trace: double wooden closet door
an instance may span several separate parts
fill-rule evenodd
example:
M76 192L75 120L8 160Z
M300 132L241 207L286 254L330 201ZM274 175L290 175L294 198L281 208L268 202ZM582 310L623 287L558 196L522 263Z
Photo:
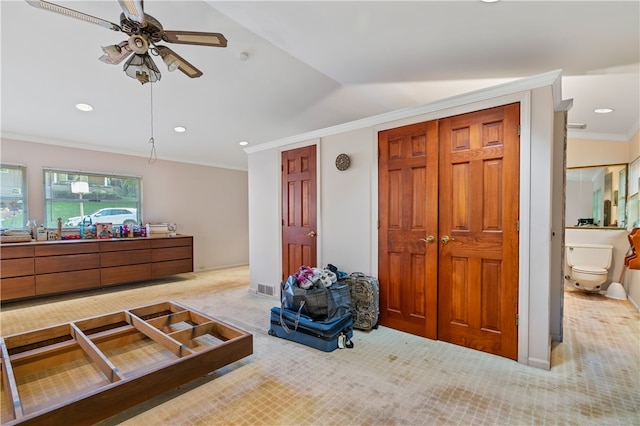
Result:
M517 359L519 172L519 118L520 104L516 103L452 117L381 131L378 137L379 159L379 243L380 323L385 326L433 339L441 340L510 358Z

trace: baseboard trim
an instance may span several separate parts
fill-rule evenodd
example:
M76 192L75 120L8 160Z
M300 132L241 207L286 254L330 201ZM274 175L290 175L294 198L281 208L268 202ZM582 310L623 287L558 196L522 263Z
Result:
M528 358L527 366L528 365L537 368L546 370L550 370L551 366L549 361L535 358Z
M639 303L635 301L632 297L628 296L627 298L632 305L636 310L636 311L640 312L640 308Z

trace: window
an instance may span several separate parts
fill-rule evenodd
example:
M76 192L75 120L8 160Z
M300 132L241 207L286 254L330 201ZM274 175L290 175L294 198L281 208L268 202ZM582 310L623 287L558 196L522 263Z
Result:
M141 223L141 204L142 178L134 176L126 176L110 175L91 172L49 169L44 169L45 218L45 227L56 227L58 218L62 219L63 227L78 227L83 220L94 224L100 222L118 225L126 224L132 225Z
M2 163L0 167L0 227L13 229L25 227L28 218L27 201L26 166Z

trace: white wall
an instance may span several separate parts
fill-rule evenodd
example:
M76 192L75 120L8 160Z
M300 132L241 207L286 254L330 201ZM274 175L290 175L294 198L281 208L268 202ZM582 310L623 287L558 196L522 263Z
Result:
M282 255L281 238L282 232L280 187L281 183L280 154L277 149L256 152L248 157L249 177L248 191L249 203L249 233L251 242L249 248L250 272L250 287L256 290L259 284L273 286L275 290L274 294L279 295L279 284L281 280L282 262Z
M247 172L160 160L150 165L146 158L101 152L7 139L3 139L1 147L1 162L27 165L27 172L29 216L41 224L44 220L43 167L52 167L56 168L141 176L143 184L142 220L146 223L171 222L177 223L179 233L194 236L194 271L248 264L248 225Z
M377 275L377 132L383 129L460 114L514 102L521 102L521 144L520 261L518 361L541 368L550 368L550 278L554 276L561 287L560 270L552 270L552 225L552 209L559 207L551 204L552 184L552 164L554 137L554 107L561 103L559 90L554 87L559 78L547 75L544 83L528 80L456 97L415 108L329 128L247 149L249 155L251 286L256 287L258 283L278 286L282 269L280 258L281 246L280 179L280 151L293 148L298 144L313 140L318 146L319 217L321 228L318 242L320 263L332 263L347 271L361 271ZM336 155L343 152L351 156L353 165L345 172L338 172L334 165ZM560 227L555 234L558 245L563 231ZM265 254L257 263L253 258Z
M322 237L318 262L323 266L330 262L342 271L356 272L377 275L377 268L373 268L371 261L372 257L377 254L377 245L372 242L371 223L377 219L376 210L369 208L372 204L372 190L378 186L372 183L371 165L375 162L376 148L370 144L373 136L371 128L365 128L322 138L320 154L321 185L320 191L321 207L319 218L321 225L320 233ZM345 171L339 171L335 166L335 157L341 153L347 153L351 159L351 166Z
M555 113L554 130L553 165L552 206L552 231L551 235L552 241L550 291L550 333L553 341L563 341L563 335L564 297L563 280L563 270L562 266L564 247L564 235L563 231L565 224L565 192L562 184L565 180L566 148L566 133L567 111L559 111Z
M530 170L530 222L528 239L520 232L521 256L526 256L523 245L527 244L529 264L528 279L528 300L519 293L519 313L521 321L526 312L529 321L528 348L519 343L520 357L526 358L528 364L541 368L550 369L551 334L551 290L557 276L552 269L553 252L552 243L553 228L552 203L554 120L553 95L551 86L533 90L531 112L532 117L531 130L531 146L529 154ZM558 239L559 234L554 237Z

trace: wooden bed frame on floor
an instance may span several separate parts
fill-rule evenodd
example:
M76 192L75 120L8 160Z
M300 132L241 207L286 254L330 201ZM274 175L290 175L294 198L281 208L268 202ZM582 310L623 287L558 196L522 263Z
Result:
M2 424L80 424L95 423L243 358L253 353L253 335L172 301L160 303L112 313L0 338L0 357L2 373Z

